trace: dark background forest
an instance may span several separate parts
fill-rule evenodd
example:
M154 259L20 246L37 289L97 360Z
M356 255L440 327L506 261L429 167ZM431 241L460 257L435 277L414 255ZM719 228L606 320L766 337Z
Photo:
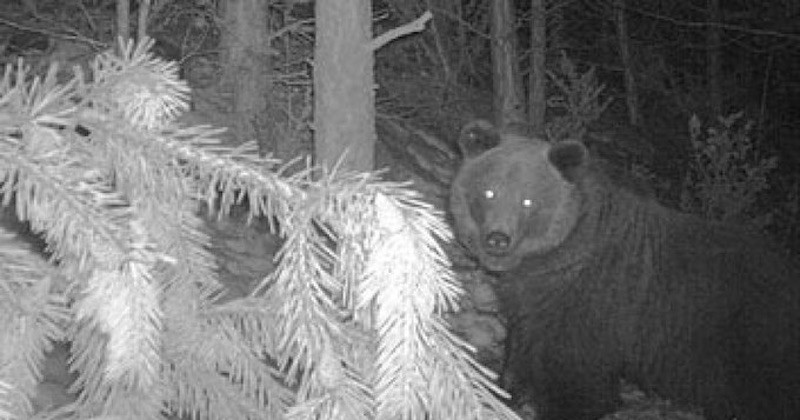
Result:
M492 1L401 0L373 2L373 31L376 36L431 10L434 17L425 31L398 39L375 52L378 140L376 166L387 166L399 178L414 177L420 188L441 199L452 172L455 134L464 123L477 117L497 119L493 93L493 33L514 40L519 85L511 87L529 99L533 77L544 78L544 122L528 117L532 132L555 140L568 135L596 144L626 168L645 175L661 200L693 212L703 205L686 204L687 182L696 188L697 176L690 181L693 158L700 158L689 122L695 121L695 141L707 141L708 129L730 138L727 148L744 136L747 146L715 152L738 157L744 179L730 179L736 168L706 168L704 173L727 171L727 182L743 184L728 189L746 189L756 195L748 209L736 209L731 218L759 219L762 226L780 233L783 242L796 248L800 121L797 97L800 86L800 2L787 0L766 2L701 0L663 1L605 0ZM261 3L266 22L254 32L236 16L247 16L246 6L231 7L235 2L192 1L141 2L149 8L145 32L156 40L155 53L178 62L193 91L193 111L185 120L211 122L231 128L231 142L258 137L262 151L286 159L311 151L310 86L314 9L313 1L273 1ZM5 1L0 7L0 60L7 65L21 56L43 68L55 60L67 67L85 62L96 52L112 45L119 19L119 4L126 4L135 30L140 3L105 0L46 1L46 0ZM492 32L493 5L508 4L511 18L502 31ZM532 44L532 27L545 27L543 50ZM234 85L244 65L258 81ZM236 50L250 54L249 62L236 61ZM746 180L754 172L760 180Z

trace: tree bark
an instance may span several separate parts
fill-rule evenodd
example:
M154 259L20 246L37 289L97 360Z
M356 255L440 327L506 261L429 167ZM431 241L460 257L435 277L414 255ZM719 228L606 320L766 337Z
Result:
M116 12L117 34L117 39L122 38L127 43L130 38L130 0L116 0Z
M139 3L138 19L137 30L137 42L141 42L147 35L147 24L150 12L151 0L140 0Z
M509 0L492 0L491 5L491 15L492 19L491 26L492 44L494 105L495 121L498 126L502 127L512 123L520 123L525 121L522 85L516 51L516 34L514 28L514 17L513 2Z
M720 52L721 44L721 35L719 25L721 21L721 13L719 0L707 0L708 18L709 24L707 34L707 74L709 94L709 110L713 118L721 116L723 104L720 80L721 74Z
M366 0L330 1L316 1L316 28L313 79L314 83L314 120L315 136L314 145L315 163L330 168L341 159L342 168L357 171L369 171L374 169L374 153L377 136L375 126L374 57L371 42L371 2Z
M270 49L270 40L267 22L268 15L267 2L262 0L229 0L224 3L223 13L226 29L223 33L224 38L226 70L223 79L224 83L233 89L234 136L241 141L258 140L260 155L276 151L275 138L263 138L259 135L262 117L267 109L267 101L270 90L269 75L271 70Z
M529 97L528 101L529 111L529 120L537 135L543 135L544 133L546 106L546 83L547 79L546 70L546 15L545 0L531 0L531 42L529 88Z
M634 75L632 59L630 53L630 40L627 25L625 0L614 0L613 11L618 43L620 58L624 73L624 82L626 93L626 104L628 113L629 123L634 126L639 126L641 122L638 103L638 89Z

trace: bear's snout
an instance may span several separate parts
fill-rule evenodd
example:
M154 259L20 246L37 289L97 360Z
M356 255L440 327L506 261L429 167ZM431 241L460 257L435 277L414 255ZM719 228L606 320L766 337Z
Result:
M484 239L484 247L487 252L494 255L504 254L508 252L511 244L511 237L506 233L496 230L488 233Z

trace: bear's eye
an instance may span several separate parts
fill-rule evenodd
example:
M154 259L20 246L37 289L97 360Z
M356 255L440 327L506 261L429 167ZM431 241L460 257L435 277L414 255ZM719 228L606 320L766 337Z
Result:
M523 207L528 208L534 207L533 206L533 200L528 198L524 199L523 198L522 203Z
M484 197L487 199L493 199L495 196L495 192L492 190L485 190L484 193Z

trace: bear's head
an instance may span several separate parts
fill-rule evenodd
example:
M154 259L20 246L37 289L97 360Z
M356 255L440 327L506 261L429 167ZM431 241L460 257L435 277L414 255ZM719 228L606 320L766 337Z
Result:
M514 269L526 255L543 255L552 251L564 241L576 225L581 211L581 197L578 184L588 165L588 151L581 142L567 141L553 144L537 139L498 130L489 123L481 120L467 124L462 131L458 142L465 159L452 184L450 204L458 237L488 270L505 271Z

